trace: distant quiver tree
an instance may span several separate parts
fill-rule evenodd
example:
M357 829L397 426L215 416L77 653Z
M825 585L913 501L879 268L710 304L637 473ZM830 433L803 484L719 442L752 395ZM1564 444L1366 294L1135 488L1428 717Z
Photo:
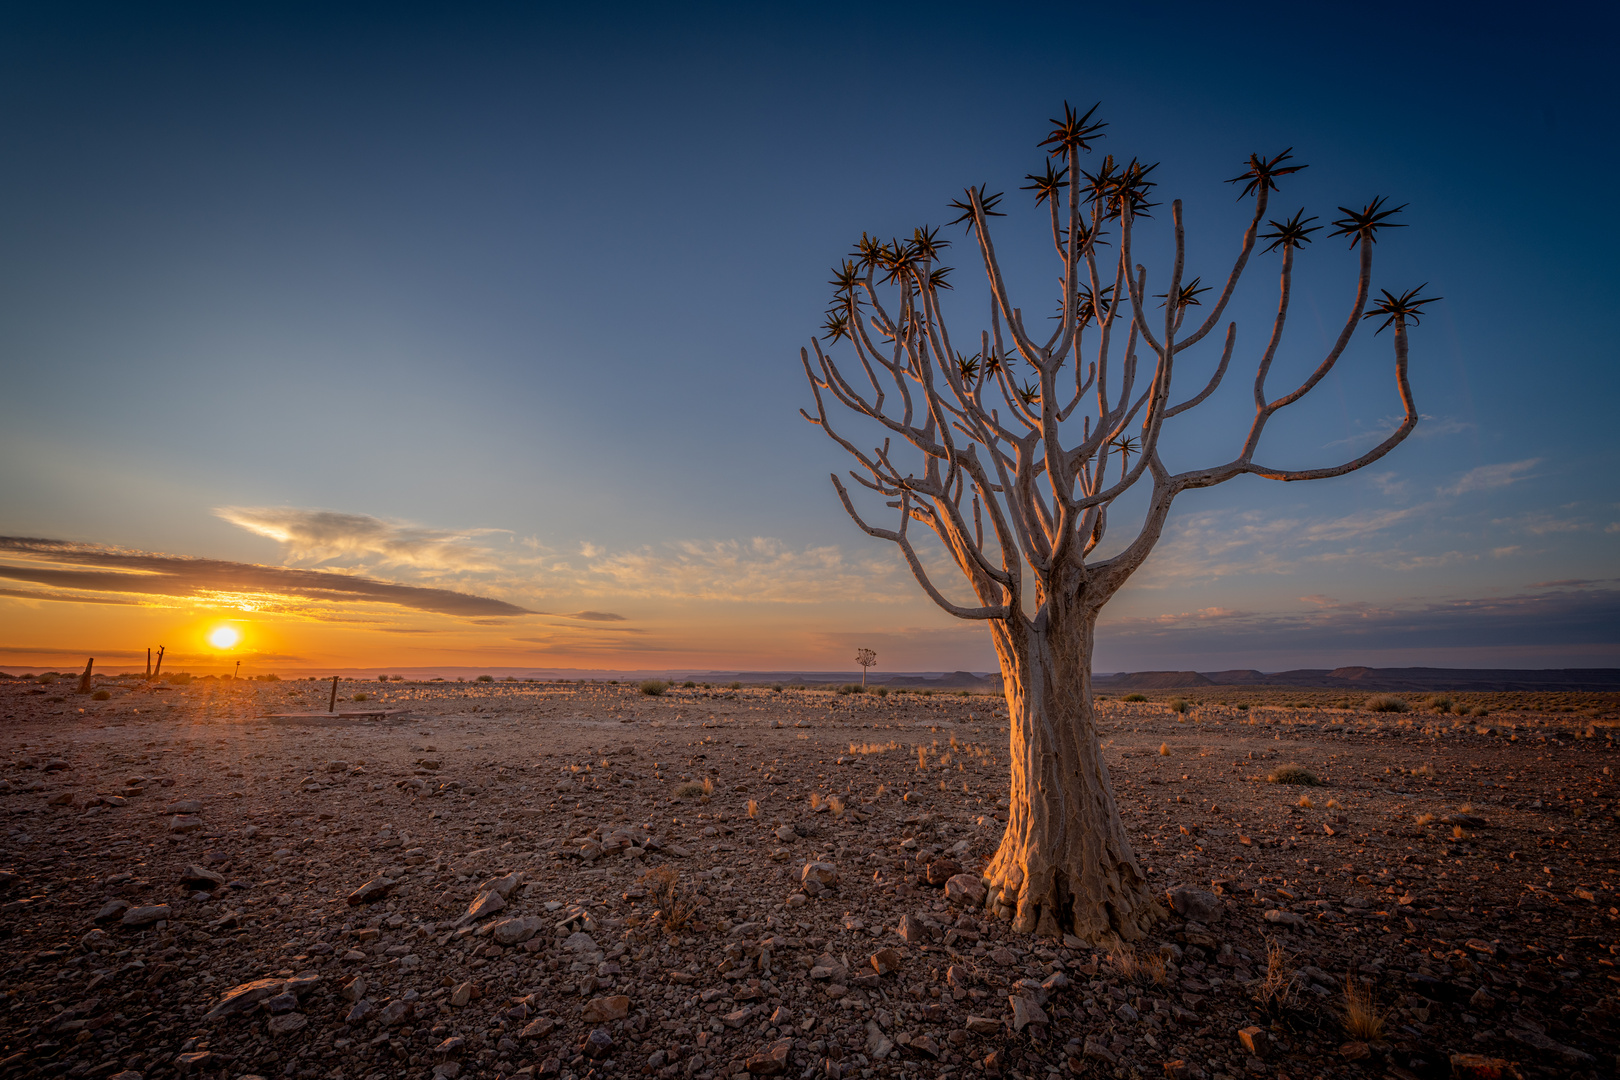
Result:
M1300 383L1277 395L1266 386L1288 316L1295 256L1321 228L1303 210L1281 221L1265 216L1279 179L1302 169L1289 152L1251 156L1236 183L1255 208L1219 295L1185 276L1182 203L1171 203L1175 258L1152 295L1147 271L1133 259L1133 228L1152 210L1153 165L1104 157L1094 173L1080 168L1105 124L1066 105L1047 138L1045 171L1028 177L1036 206L1046 206L1062 287L1050 334L1029 325L1010 295L988 226L1003 196L980 185L949 204L975 241L990 293L989 321L970 356L952 340L940 305L950 268L940 264L947 243L928 227L887 243L866 235L835 273L824 341L854 350L855 380L814 337L800 357L815 397L815 415L802 411L859 463L849 476L898 513L894 529L868 524L837 474L831 478L845 509L865 533L895 543L927 596L953 616L987 623L1002 671L1010 726L1011 788L1006 832L986 871L988 907L1026 933L1072 933L1088 941L1137 940L1162 912L1128 840L1100 751L1091 695L1091 664L1098 613L1153 550L1177 494L1249 475L1288 482L1336 477L1375 463L1408 436L1419 420L1408 383L1408 330L1428 302L1417 289L1369 301L1374 243L1400 209L1377 197L1359 210L1342 207L1332 230L1359 256L1359 272L1347 315L1325 356ZM1364 318L1393 329L1394 377L1405 417L1389 436L1355 459L1324 468L1288 469L1255 460L1268 420L1312 391L1334 368ZM1189 369L1197 383L1188 394L1175 379L1194 359L1183 355L1215 331L1259 240L1281 261L1277 311L1255 367L1252 419L1235 455L1224 463L1172 473L1160 458L1164 425L1206 401L1219 388L1233 357L1237 327L1229 322L1214 365ZM1151 486L1140 529L1115 555L1094 558L1115 501L1143 480ZM977 600L959 604L935 585L912 541L913 521L932 531ZM831 403L879 425L883 443L868 452L834 428Z
M869 648L862 648L857 651L856 662L863 668L862 679L862 687L866 685L868 670L877 663L877 654Z

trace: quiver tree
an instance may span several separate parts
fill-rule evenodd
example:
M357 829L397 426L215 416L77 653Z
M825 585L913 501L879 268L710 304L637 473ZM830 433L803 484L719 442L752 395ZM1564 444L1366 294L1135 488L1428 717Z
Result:
M862 667L862 687L866 686L868 670L876 664L877 657L876 652L868 648L862 648L857 651L856 660L857 664Z
M1267 385L1289 312L1293 262L1320 228L1302 211L1282 221L1265 216L1278 180L1301 169L1289 153L1252 157L1234 182L1255 207L1220 293L1185 275L1182 206L1173 201L1174 262L1155 282L1133 258L1133 227L1152 210L1153 166L1105 157L1094 173L1080 167L1105 125L1066 107L1047 139L1045 172L1029 177L1037 206L1047 206L1062 288L1050 333L1042 338L1011 299L988 227L1002 197L979 186L951 204L974 241L990 293L989 320L970 355L951 338L940 299L949 286L937 229L918 228L909 241L862 238L850 259L837 269L824 340L854 350L854 380L816 338L800 355L815 398L815 416L803 412L856 460L851 478L898 513L893 529L869 524L836 473L831 479L846 510L864 532L895 543L927 596L956 618L986 622L998 657L1010 720L1011 789L1007 829L986 871L990 906L1027 933L1069 932L1091 941L1138 938L1161 912L1125 832L1099 747L1089 683L1097 614L1153 550L1177 494L1249 474L1283 482L1341 476L1377 461L1407 437L1418 422L1407 375L1408 329L1428 302L1416 290L1369 301L1374 243L1397 211L1378 197L1358 211L1343 207L1330 235L1345 237L1360 261L1354 294L1335 341L1303 382L1277 395ZM1361 456L1327 468L1288 469L1256 459L1270 417L1304 397L1333 369L1365 317L1393 328L1394 375L1405 418L1389 436ZM1276 314L1255 364L1253 417L1235 455L1224 463L1172 473L1159 454L1164 426L1209 399L1227 374L1237 343L1235 322L1211 337L1261 240L1281 265ZM1110 506L1139 483L1150 488L1140 530L1113 555L1093 556L1108 531ZM914 544L915 524L931 532L968 583L974 602L953 601L937 586ZM883 443L868 452L834 428L832 403L879 425ZM1189 391L1174 379L1195 357L1182 355L1210 339Z

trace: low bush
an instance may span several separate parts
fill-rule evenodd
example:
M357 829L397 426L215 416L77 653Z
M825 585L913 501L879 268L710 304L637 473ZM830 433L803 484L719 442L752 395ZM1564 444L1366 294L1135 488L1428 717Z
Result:
M1278 767L1268 774L1267 780L1272 783L1306 786L1321 786L1321 781L1310 771L1304 767L1296 764L1286 764Z
M1130 693L1120 699L1125 702L1145 702L1149 699L1144 695L1139 693Z
M111 694L105 690L96 690L91 696L93 700L100 701L110 700Z
M1405 699L1388 695L1380 695L1369 698L1363 703L1363 707L1369 711L1379 713L1403 713L1409 711L1411 706Z
M650 679L642 681L639 685L639 690L643 695L656 697L664 694L670 685L662 680Z
M886 686L876 686L872 692L879 697L887 697L890 691Z
M1189 708L1189 702L1184 699L1178 698L1170 701L1169 706L1172 711L1179 714L1183 714L1187 712Z
M838 687L837 692L840 695L861 694L866 692L865 688L859 684L845 684Z
M1449 713L1453 707L1452 699L1443 695L1436 694L1428 696L1425 700L1425 704L1434 711L1440 713Z
M682 688L695 688L697 684L691 680L687 680L682 683Z
M689 781L679 784L674 791L675 798L687 798L713 795L714 783L711 778L705 778L701 781Z
M351 700L358 702L362 702L368 700L369 696L366 692L361 692L353 695Z
M492 676L486 674L484 675L479 675L476 679L477 682L484 683L492 683L494 680Z
M727 688L731 690L738 690L742 688L742 684L738 681L733 681L727 684Z

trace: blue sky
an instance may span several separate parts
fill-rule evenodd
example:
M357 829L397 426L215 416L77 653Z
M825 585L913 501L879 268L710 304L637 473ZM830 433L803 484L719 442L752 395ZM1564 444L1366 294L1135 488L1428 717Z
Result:
M0 553L20 596L0 595L0 644L21 663L195 633L218 617L253 621L263 662L841 668L864 642L894 669L990 668L983 628L959 625L923 600L893 552L846 521L826 479L841 453L796 416L809 401L796 353L820 324L829 270L864 229L887 235L949 220L944 205L970 183L1010 192L996 238L1014 286L1031 307L1057 302L1042 218L1018 189L1061 102L1102 103L1109 152L1159 161L1160 195L1186 200L1191 272L1219 278L1245 223L1230 184L1250 152L1294 151L1311 168L1286 182L1272 209L1321 214L1383 194L1410 206L1378 245L1374 285L1443 294L1413 336L1413 384L1425 420L1407 444L1361 475L1310 485L1243 481L1183 496L1158 553L1108 609L1098 669L1396 665L1589 666L1620 664L1620 498L1613 301L1615 94L1605 52L1617 20L1587 7L1409 7L1386 19L1361 6L948 7L628 7L550 12L517 5L149 7L57 5L0 13L0 100L7 140L0 186L0 533L179 557L305 568L489 597L550 615L500 622L397 603L243 608L216 582L136 606L47 581L39 551ZM1369 444L1397 413L1385 336L1366 326L1336 375L1268 433L1267 462L1320 465ZM1305 371L1347 306L1355 262L1342 241L1321 239L1302 254L1293 334L1279 367ZM1245 393L1234 385L1166 445L1173 467L1221 460L1242 437ZM1237 301L1237 375L1263 341L1276 261L1257 257ZM958 336L986 302L957 228ZM1165 234L1146 231L1138 253L1162 267Z

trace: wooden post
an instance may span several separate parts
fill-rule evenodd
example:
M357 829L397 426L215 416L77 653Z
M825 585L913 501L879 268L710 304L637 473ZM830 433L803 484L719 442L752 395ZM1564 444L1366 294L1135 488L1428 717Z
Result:
M237 660L235 663L235 668L233 674L233 681L239 680L240 676L240 665L241 661Z
M145 679L150 681L152 674L152 652L149 646L146 651L146 670Z
M92 680L93 657L88 659L86 667L79 681L77 693L82 694L91 693Z
M158 652L154 668L153 668L151 677L154 681L159 678L162 663L166 647L160 646Z
M338 682L339 680L337 676L333 676L332 687L329 705L329 712L335 712L335 705L337 698Z

